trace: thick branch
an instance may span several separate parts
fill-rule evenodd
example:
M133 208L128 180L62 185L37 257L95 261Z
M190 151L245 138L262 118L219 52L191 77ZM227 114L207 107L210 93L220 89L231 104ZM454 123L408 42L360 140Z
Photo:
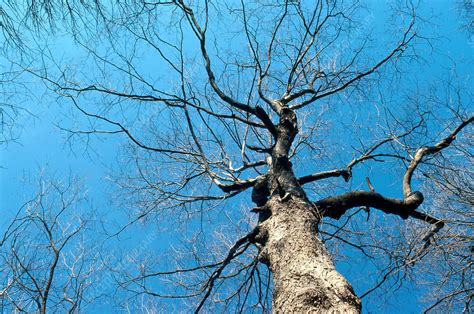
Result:
M423 197L422 193L417 191L411 192L411 179L414 171L425 155L434 154L449 146L454 140L457 134L465 127L474 120L474 116L464 121L445 138L433 146L419 148L411 162L404 176L403 183L404 199L387 198L378 193L358 190L345 193L338 196L325 198L314 203L319 209L323 210L323 215L332 218L338 219L350 208L362 206L376 208L386 213L397 215L404 219L410 217L425 221L436 226L437 231L443 227L444 223L438 219L417 211L416 210L423 201ZM314 181L309 179L317 176L315 175L305 177L307 182ZM335 171L327 171L335 176L340 175Z
M334 170L324 171L304 176L298 179L299 184L303 185L304 184L318 180L333 177L338 177L342 176L346 181L350 178L350 173L351 172L346 169L336 169Z
M426 147L422 147L417 150L414 157L411 161L407 169L403 179L403 188L404 196L406 197L411 194L411 182L412 176L414 172L417 167L421 162L423 157L427 155L435 154L439 152L443 149L449 146L455 139L457 134L465 127L469 124L474 121L474 116L471 116L470 118L464 121L445 138L440 141L433 146Z
M386 213L397 215L405 219L409 217L409 216L420 219L421 218L420 213L414 214L415 210L423 201L423 196L419 191L404 199L387 198L378 193L360 190L355 190L336 196L322 199L314 203L320 210L323 210L323 216L339 219L348 209L355 207L365 206L379 209ZM437 219L433 218L436 222L440 222ZM428 222L432 223L432 218Z
M444 222L441 220L416 210L422 203L424 199L422 193L417 191L412 193L403 199L387 198L373 191L367 191L357 190L342 194L338 196L325 198L314 203L323 216L338 219L344 215L348 209L355 207L370 207L378 209L388 214L393 214L398 216L405 220L409 217L427 222L433 226L430 232L423 238L424 243L424 250L431 242L431 238L444 227Z
M255 185L255 184L261 176L253 178L246 180L238 181L234 183L223 185L225 184L220 184L218 185L221 190L226 193L232 192L233 191L237 191L244 190L251 187Z

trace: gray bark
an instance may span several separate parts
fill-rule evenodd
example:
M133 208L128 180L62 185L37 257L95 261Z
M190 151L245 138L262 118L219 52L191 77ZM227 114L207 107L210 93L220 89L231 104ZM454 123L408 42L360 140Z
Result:
M260 224L261 232L266 235L265 245L261 252L261 258L267 261L273 275L273 308L275 313L359 313L361 308L360 300L355 294L351 286L343 276L337 272L331 259L322 242L317 235L317 225L320 219L314 215L310 206L306 201L298 199L290 199L282 202L276 195L267 204L271 213L270 218Z
M255 240L260 248L260 260L268 265L272 272L273 278L273 309L275 313L359 313L361 309L361 302L354 292L351 286L343 276L337 272L329 254L317 234L317 228L323 213L312 203L308 200L296 177L293 172L288 153L294 139L298 132L296 116L291 110L284 107L280 113L280 121L276 128L276 141L272 151L270 170L265 181L268 188L262 188L262 182L255 186L253 198L259 207L254 210L260 213L259 232Z

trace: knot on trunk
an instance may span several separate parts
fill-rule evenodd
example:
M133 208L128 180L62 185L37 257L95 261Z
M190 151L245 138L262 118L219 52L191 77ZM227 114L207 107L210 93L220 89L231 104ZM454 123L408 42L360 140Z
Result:
M280 119L278 126L278 133L279 137L283 136L285 137L291 142L294 138L298 132L297 119L295 112L294 112L290 109L286 107L284 107L281 112Z
M417 208L423 203L424 199L424 197L422 193L418 191L415 191L407 196L404 200L404 205L408 206L407 207L407 209L412 210Z
M269 190L268 180L266 176L265 176L258 178L252 190L252 194L251 197L253 202L259 207L260 207L264 206L268 199L270 194L270 188Z
M259 252L258 257L257 257L259 261L260 262L268 266L269 266L269 263L268 254L266 251L265 246L268 240L269 235L268 231L264 226L263 224L262 224L258 226L258 231L255 236L250 239L251 244L252 243L258 248Z

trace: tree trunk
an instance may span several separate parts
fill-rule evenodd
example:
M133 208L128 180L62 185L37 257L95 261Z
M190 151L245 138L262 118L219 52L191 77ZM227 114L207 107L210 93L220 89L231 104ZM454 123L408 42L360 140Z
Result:
M287 107L282 107L279 122L274 133L276 141L272 149L271 156L270 170L266 177L264 188L255 185L252 198L258 206L255 210L260 213L259 232L255 240L260 248L260 259L269 265L273 276L273 309L275 313L359 313L361 309L361 302L346 279L336 271L331 259L322 242L317 235L317 227L320 221L319 212L309 200L294 174L289 156L289 150L298 132L297 119L295 113Z
M331 259L322 242L317 236L317 225L320 219L316 217L310 203L303 200L292 198L282 201L279 196L274 196L266 203L271 216L260 224L261 234L265 234L265 243L260 256L268 263L273 275L273 309L275 313L359 313L361 309L361 302L346 279L336 271Z

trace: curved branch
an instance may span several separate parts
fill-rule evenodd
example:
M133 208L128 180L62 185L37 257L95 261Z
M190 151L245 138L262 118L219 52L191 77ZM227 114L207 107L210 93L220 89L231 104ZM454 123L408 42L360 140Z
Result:
M455 139L457 134L465 127L474 121L474 116L471 116L470 118L464 121L457 127L445 138L440 141L433 146L423 147L419 148L416 152L414 157L411 161L407 169L403 179L403 188L404 196L407 197L411 192L411 182L412 176L417 166L421 163L422 159L425 155L430 155L435 154L439 152L443 149L449 146Z
M254 115L258 117L272 134L275 138L277 136L275 127L268 115L260 106L253 107L236 100L224 93L217 83L215 77L211 64L211 60L207 51L206 44L206 32L200 27L192 9L185 5L183 1L179 1L179 3L190 23L192 28L195 33L200 45L201 53L204 60L206 73L210 84L215 93L226 103L233 107Z
M426 249L431 242L431 238L444 227L444 222L439 219L422 212L415 211L422 203L424 199L422 193L417 191L403 199L387 198L378 193L371 191L356 190L342 194L338 196L326 198L313 203L323 216L338 219L344 215L348 209L355 207L369 207L378 209L388 214L396 215L405 220L409 217L427 222L433 226L429 233L422 239L424 243L423 249Z
M389 214L397 215L404 219L412 217L425 220L431 223L438 223L440 221L425 214L420 213L414 214L419 205L423 202L423 195L419 192L415 192L408 197L403 199L387 198L376 192L359 190L355 190L337 196L325 198L315 202L314 203L318 208L323 211L323 215L330 218L339 219L349 208L364 206L375 208Z
M435 154L447 147L454 141L456 136L461 130L474 121L474 116L471 117L464 121L457 127L445 138L440 141L433 146L419 148L416 153L404 175L403 183L404 199L387 198L377 192L358 190L352 191L336 196L323 199L313 203L320 212L322 212L322 216L338 219L344 215L348 209L362 206L376 208L388 214L393 214L405 219L409 217L425 221L435 226L423 240L426 242L425 246L429 244L431 237L441 229L445 225L443 221L424 213L415 210L422 204L424 199L423 194L417 191L412 192L411 187L411 179L414 171L421 162L425 155ZM339 176L338 171L332 171L333 176ZM311 181L312 176L307 176L306 181Z
M350 208L362 206L376 208L388 214L392 214L397 215L404 219L410 217L425 221L435 226L431 233L425 237L424 241L429 241L433 234L440 230L444 226L444 222L434 217L416 210L422 203L424 199L422 193L417 191L412 192L411 187L411 179L414 171L421 162L425 155L435 154L447 147L454 141L456 136L461 130L474 121L474 115L464 121L457 127L445 138L440 141L433 146L419 148L416 153L404 175L403 183L404 199L387 198L378 193L359 190L349 192L336 196L326 198L313 203L323 214L323 216L339 219ZM338 176L343 175L336 171L328 171L329 176ZM306 178L307 183L317 175L310 175L300 179Z

